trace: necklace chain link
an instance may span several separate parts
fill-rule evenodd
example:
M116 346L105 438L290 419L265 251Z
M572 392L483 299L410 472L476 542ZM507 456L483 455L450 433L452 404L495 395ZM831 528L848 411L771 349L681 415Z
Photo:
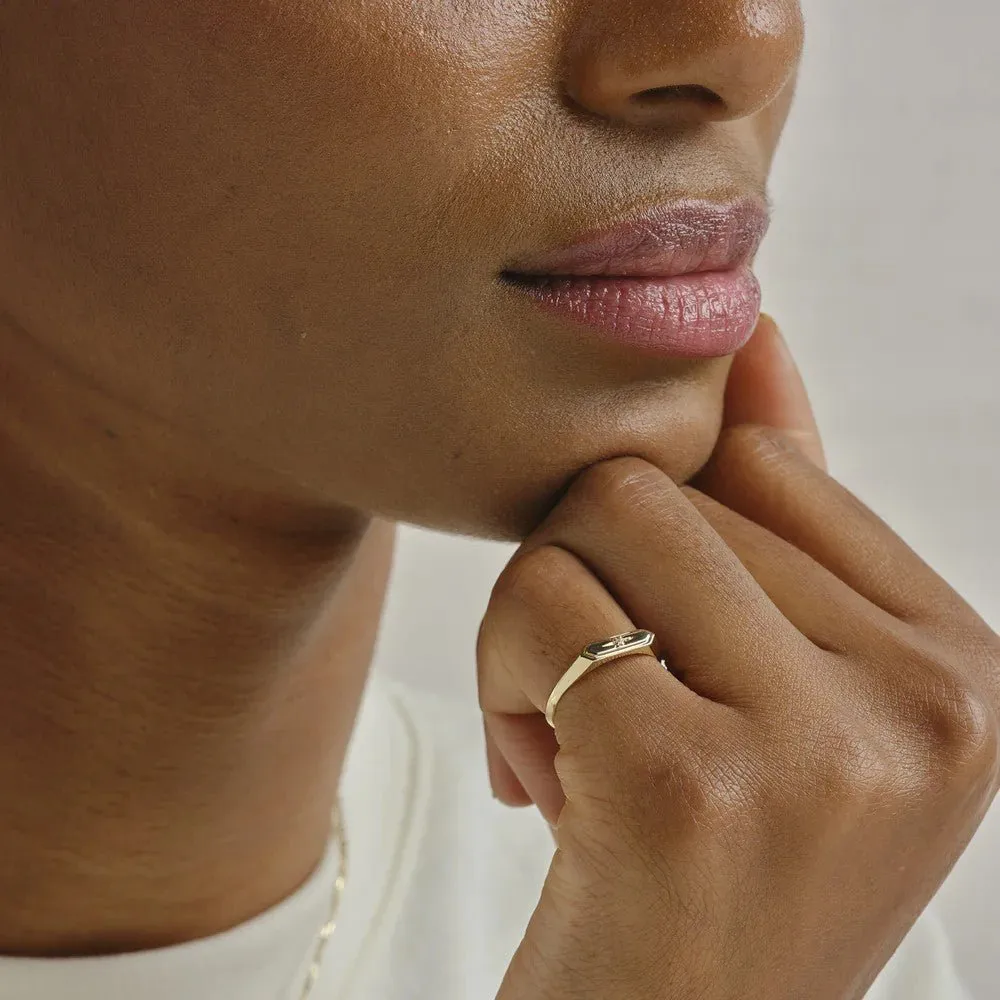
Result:
M333 822L333 838L337 846L339 857L339 868L331 897L327 920L319 930L305 982L299 1000L308 1000L319 977L323 956L329 941L336 929L340 906L346 882L348 863L348 846L343 820L342 804L338 801Z

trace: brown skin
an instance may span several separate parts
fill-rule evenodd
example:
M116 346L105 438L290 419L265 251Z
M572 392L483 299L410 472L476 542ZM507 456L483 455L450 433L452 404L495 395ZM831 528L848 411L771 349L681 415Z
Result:
M802 27L794 0L765 0L750 22L730 0L539 2L420 0L191 0L159 4L120 0L48 5L12 0L1 12L0 119L5 170L0 175L0 303L21 329L105 393L164 419L178 433L255 465L289 504L341 505L393 518L508 539L522 538L542 518L554 494L578 469L613 454L641 453L681 480L702 465L716 436L726 362L695 364L634 357L539 311L526 297L496 280L506 263L676 197L760 194L786 111ZM668 98L634 105L643 89L685 85L715 90L718 104ZM125 415L113 430L133 434Z
M2 533L0 658L4 696L0 700L0 785L4 805L0 836L0 950L15 954L70 954L128 950L182 941L229 927L283 898L308 875L326 844L337 781L371 655L390 562L394 529L390 523L326 509L293 508L281 494L251 490L255 470L173 434L138 411L127 411L44 356L25 338L7 338L3 348L1 524L12 527ZM242 480L221 481L219 471L241 473ZM105 428L125 425L127 433L108 437Z
M696 487L679 487L657 467L631 456L600 463L583 472L551 515L522 544L494 588L478 641L481 699L495 747L504 758L493 779L500 795L516 802L524 789L554 826L558 849L539 904L497 1000L793 1000L860 1000L965 847L1000 786L1000 637L881 521L824 472L804 389L786 361L774 326L765 322L735 367L729 388L733 415L755 412L773 426L745 424L726 430ZM669 674L648 651L600 667L572 686L556 706L554 736L539 713L563 671L584 645L640 626L655 631Z
M510 261L674 197L759 194L788 107L802 28L791 0L768 0L745 17L733 3L628 1L457 4L434 0L199 0L49 4L12 0L0 6L0 355L4 380L0 408L0 540L1 658L11 696L0 701L0 950L36 953L90 952L168 943L229 926L288 894L317 861L377 622L395 518L509 540L528 534L579 470L612 454L640 453L682 481L703 464L717 435L728 360L693 364L633 355L548 316L496 279ZM667 95L638 102L643 89L688 85L716 92L712 102ZM312 633L342 636L343 650L305 641ZM380 535L360 547L373 515Z
M627 0L463 4L393 0L185 0L164 4L111 0L69 5L10 0L0 8L0 135L4 136L0 185L0 524L0 651L6 694L0 702L0 951L39 954L98 952L172 943L226 928L277 901L299 884L318 859L383 600L395 519L510 540L530 535L581 471L625 454L679 483L702 467L718 436L729 360L685 364L626 352L540 312L496 277L509 262L673 197L760 194L788 106L801 40L801 16L792 1ZM523 958L542 929L565 957L568 937L550 908L536 924L507 989L528 989ZM946 840L956 853L986 794L970 768L967 801ZM906 899L911 912L941 873L936 854ZM719 902L719 924L740 921L752 894ZM768 808L750 817L771 831L800 828ZM845 959L863 979L871 954L847 948ZM551 780L551 737L533 767ZM646 974L640 959L623 965L621 984ZM952 631L970 637L979 626L958 616ZM638 503L621 516L640 525L649 512ZM828 920L854 919L852 896ZM605 532L581 515L575 533ZM634 865L635 844L622 842L623 865ZM714 548L719 567L732 566L731 551ZM876 925L885 945L899 928ZM564 794L549 781L535 796ZM804 977L818 957L801 956Z

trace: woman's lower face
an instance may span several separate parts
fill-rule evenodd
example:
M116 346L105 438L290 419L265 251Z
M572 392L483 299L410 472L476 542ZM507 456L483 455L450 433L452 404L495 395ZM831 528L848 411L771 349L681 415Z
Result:
M641 345L613 336L613 311L625 301L639 330L675 277L655 272L706 235L732 250L729 206L761 205L769 166L788 107L803 29L795 0L258 0L177 0L169 5L112 0L73 5L7 0L0 13L5 53L0 99L1 171L0 306L9 319L112 396L163 418L198 449L212 449L220 473L250 461L296 496L450 530L514 539L531 529L575 472L611 454L641 454L682 481L703 464L717 435L730 346ZM630 218L649 272L640 277L612 258L589 261L605 278L597 324L575 319L573 303L593 292L596 280L570 275L541 304L517 267ZM723 330L747 323L748 296L731 316L722 294L679 301L713 313L705 322Z

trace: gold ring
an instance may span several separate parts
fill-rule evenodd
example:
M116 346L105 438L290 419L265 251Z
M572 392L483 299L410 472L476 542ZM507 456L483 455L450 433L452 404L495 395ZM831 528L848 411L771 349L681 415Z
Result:
M654 634L647 630L641 630L610 637L588 645L584 649L556 684L546 703L545 716L550 726L555 728L554 713L560 700L569 688L597 666L614 659L651 647L655 640Z

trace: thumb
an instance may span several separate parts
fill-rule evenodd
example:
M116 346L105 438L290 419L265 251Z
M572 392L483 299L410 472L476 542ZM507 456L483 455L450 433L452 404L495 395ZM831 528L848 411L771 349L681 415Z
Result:
M775 321L768 315L762 314L752 338L735 356L726 389L724 419L724 427L749 423L780 429L807 457L826 470L825 456L818 428L801 374Z

